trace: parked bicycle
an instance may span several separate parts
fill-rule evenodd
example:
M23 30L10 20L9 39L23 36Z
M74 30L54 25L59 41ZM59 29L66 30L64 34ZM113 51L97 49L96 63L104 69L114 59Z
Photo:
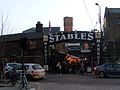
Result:
M6 84L7 83L9 83L13 86L15 86L17 82L19 75L14 68L10 71L6 72L5 77Z

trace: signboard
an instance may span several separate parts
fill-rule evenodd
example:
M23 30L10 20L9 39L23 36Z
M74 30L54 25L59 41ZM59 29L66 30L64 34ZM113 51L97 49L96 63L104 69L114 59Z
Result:
M50 34L48 37L48 43L51 44L57 42L62 42L71 40L75 40L86 41L93 41L95 39L95 35L94 32L89 32L83 31L85 32L66 32L68 33L64 32L56 34Z
M48 39L48 36L43 36L44 46L44 66L45 70L49 71L48 70L49 67L48 64L49 55L48 52L49 54L48 49L48 41L47 43Z
M101 47L100 43L100 39L97 39L97 46L96 44L97 48L97 63L100 64L100 55L101 57L100 53L101 55L100 51L101 53L100 49Z

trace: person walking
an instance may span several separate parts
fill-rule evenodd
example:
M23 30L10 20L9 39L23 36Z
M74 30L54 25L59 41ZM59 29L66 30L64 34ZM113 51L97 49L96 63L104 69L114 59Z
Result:
M59 61L56 65L57 73L58 75L62 75L62 67L60 62Z
M85 70L84 66L84 62L82 61L80 66L81 70L80 68L81 75L84 75L84 70Z

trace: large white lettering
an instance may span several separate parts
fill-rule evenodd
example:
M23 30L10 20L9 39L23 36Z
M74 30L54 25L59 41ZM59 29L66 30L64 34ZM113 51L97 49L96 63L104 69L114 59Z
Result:
M66 40L66 38L64 34L60 37L60 42L62 40Z
M50 34L49 38L49 42L54 42L54 38L53 35Z
M86 35L86 33L81 33L81 40L86 40L87 33Z
M79 33L67 33L69 34L65 33L66 34L63 33L62 35L58 34L52 35L49 36L49 41L47 41L51 43L54 42L67 40L74 40L72 39L77 40L85 40L92 41L94 38L94 33L88 32L83 32Z
M75 39L80 39L79 35L76 33L75 34Z
M88 33L88 39L86 40L93 40L94 38L93 34L94 35L93 33Z
M53 40L59 41L59 39L60 35L55 35L55 39Z
M74 39L73 34L67 34L67 39L73 39L73 37Z

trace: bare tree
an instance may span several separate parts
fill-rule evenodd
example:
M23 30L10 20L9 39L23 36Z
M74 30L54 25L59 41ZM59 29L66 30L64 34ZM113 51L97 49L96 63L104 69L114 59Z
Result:
M8 29L7 24L8 26L7 22L8 24L8 14L6 15L4 15L2 11L0 14L0 29L1 41L0 42L1 46L0 44L1 48L0 54L1 52L0 56L1 55L0 57L2 61L1 63L3 63L2 66L3 69L1 70L2 72L1 73L3 74L0 75L1 78L1 75L3 76L2 78L4 83L4 77L3 79L4 76L4 60L5 62L4 58L5 54L4 56L5 52L5 38L3 34L4 34L6 26ZM6 30L7 30L7 29L6 28Z
M6 15L5 16L3 12L1 12L0 23L1 27L0 25L1 35L3 35L5 31L6 26L8 29L7 25L9 24L7 24L8 22L8 14Z
M3 53L5 48L5 39L4 35L3 35L6 30L8 30L8 14L5 15L2 11L0 14L0 32L1 30L0 34L2 38L1 39L1 48L2 48L1 52Z

